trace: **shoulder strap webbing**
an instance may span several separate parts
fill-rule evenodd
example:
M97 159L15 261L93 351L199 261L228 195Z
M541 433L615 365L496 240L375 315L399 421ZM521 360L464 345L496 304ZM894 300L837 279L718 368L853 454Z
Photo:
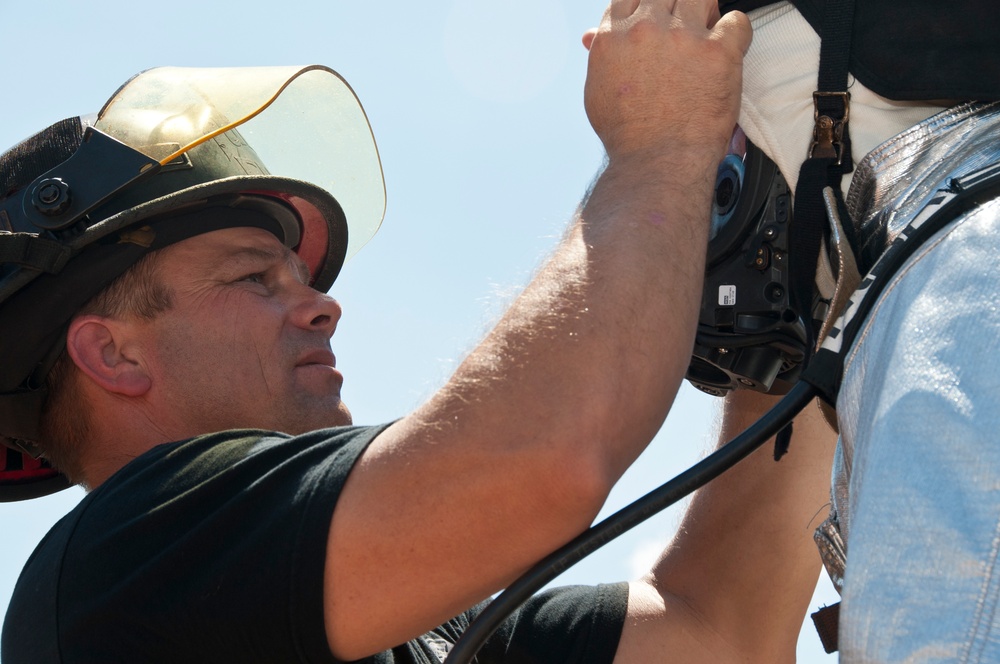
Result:
M922 244L939 230L965 212L1000 195L1000 162L948 181L945 189L940 189L902 231L874 265L850 299L845 309L816 354L814 360L803 372L801 378L818 389L822 398L830 404L835 405L841 384L844 358L870 312L892 278L905 261L917 251Z
M843 220L848 218L841 194L841 181L843 174L853 169L848 128L849 112L848 71L855 0L830 0L826 6L821 45L817 90L814 94L814 135L807 160L801 166L794 199L793 223L789 231L791 284L790 296L793 307L807 318L807 353L811 353L815 345L815 336L811 320L813 287L819 253L827 224L826 207L822 191L830 186L835 193Z

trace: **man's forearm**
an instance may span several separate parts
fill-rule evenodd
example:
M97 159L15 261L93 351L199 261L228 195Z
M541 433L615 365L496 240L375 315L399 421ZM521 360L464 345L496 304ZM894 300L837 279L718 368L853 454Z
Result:
M652 580L660 592L682 600L721 636L745 653L752 653L761 662L794 661L794 644L822 565L811 535L824 517L829 502L830 468L836 437L813 402L795 419L790 450L779 462L774 462L772 441L695 494L675 539L655 569ZM777 398L748 391L737 391L726 398L719 442L727 442L749 426L777 402Z
M684 184L670 184L692 161L663 155L663 164L609 164L557 252L481 346L465 361L433 407L449 408L449 416L432 419L461 423L460 414L479 407L473 423L488 425L469 436L497 435L491 446L510 442L511 414L516 413L524 426L552 439L545 445L572 444L581 456L594 444L603 456L597 465L612 483L657 431L687 367L701 290L714 163L705 158L698 177L683 173Z

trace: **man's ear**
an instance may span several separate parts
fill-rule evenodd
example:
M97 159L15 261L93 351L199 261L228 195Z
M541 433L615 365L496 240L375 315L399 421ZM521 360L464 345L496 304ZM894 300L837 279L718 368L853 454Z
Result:
M74 318L67 332L66 349L79 369L95 383L108 392L133 397L144 395L151 387L151 379L138 357L134 357L130 347L124 344L127 324L97 315L87 314Z

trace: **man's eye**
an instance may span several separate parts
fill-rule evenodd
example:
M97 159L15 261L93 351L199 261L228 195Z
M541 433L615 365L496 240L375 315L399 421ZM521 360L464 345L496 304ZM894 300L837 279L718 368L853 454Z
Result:
M263 283L265 278L264 273L254 273L245 276L239 281L244 281L254 283Z

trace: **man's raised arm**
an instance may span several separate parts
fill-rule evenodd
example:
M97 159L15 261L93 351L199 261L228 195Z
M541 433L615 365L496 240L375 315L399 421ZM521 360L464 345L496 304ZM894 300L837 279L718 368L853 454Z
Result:
M614 483L653 437L669 409L689 360L702 281L715 172L738 116L742 56L750 42L750 27L741 13L719 20L715 0L613 0L596 34L588 35L590 58L585 100L588 114L607 151L608 162L556 252L491 333L429 402L379 435L350 476L332 521L325 582L327 630L334 653L343 658L360 657L417 636L505 586L534 562L588 527Z
M615 662L620 664L662 661L667 653L676 661L692 664L777 664L794 662L797 638L821 568L821 560L811 535L824 519L829 507L831 465L836 438L816 404L811 403L795 418L790 451L775 463L772 440L695 494L675 537L649 575L630 586L629 614ZM739 390L726 397L719 440L725 443L741 433L777 402L777 397Z

